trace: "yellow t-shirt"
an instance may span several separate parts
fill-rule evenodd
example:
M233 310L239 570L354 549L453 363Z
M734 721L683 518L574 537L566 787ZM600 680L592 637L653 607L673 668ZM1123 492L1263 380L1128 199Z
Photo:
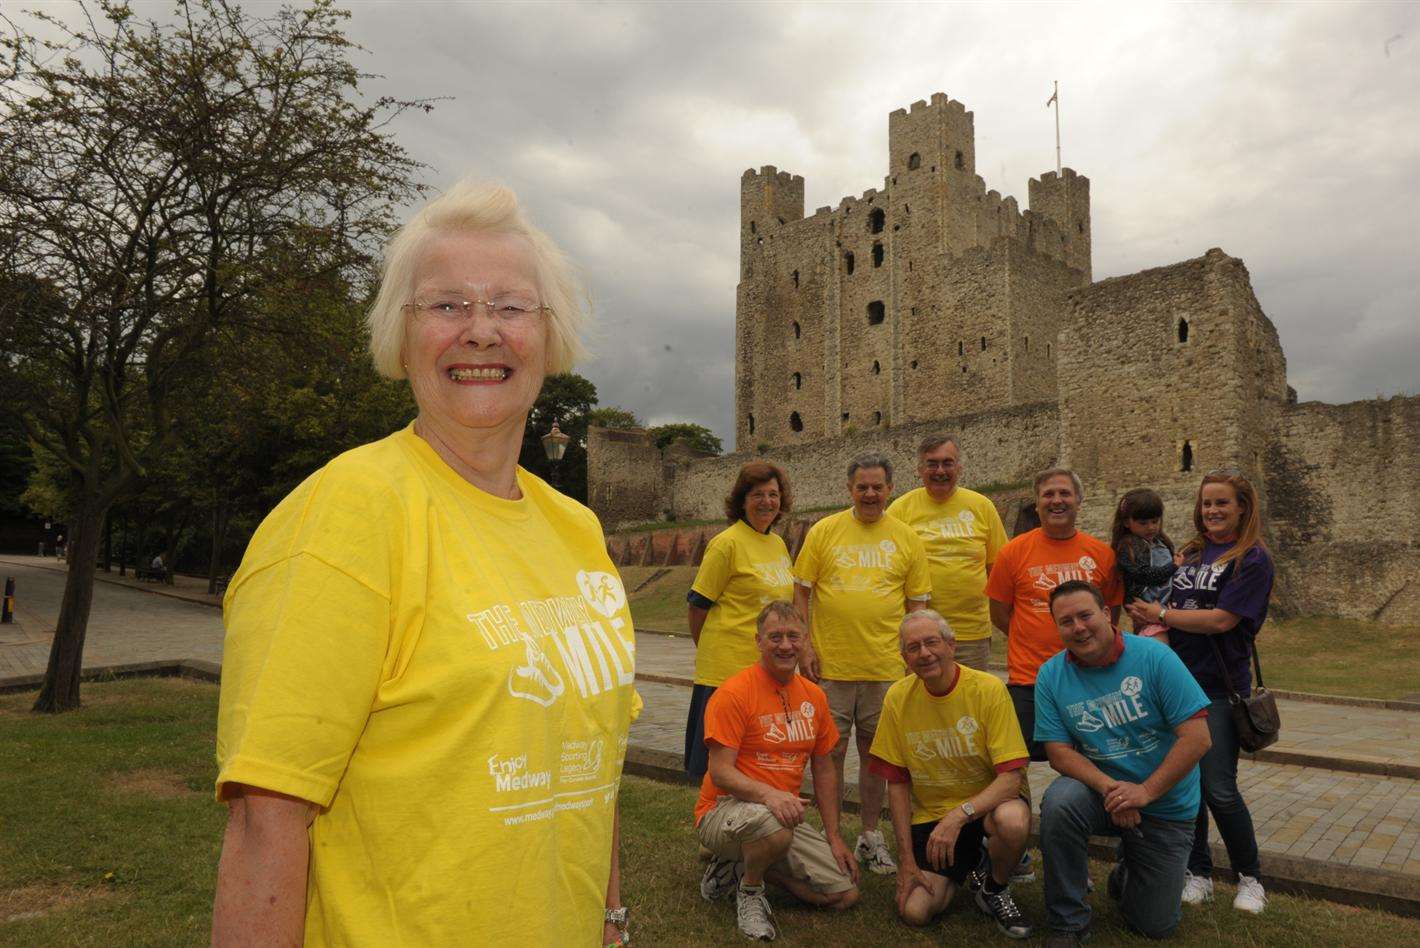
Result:
M900 678L905 672L898 645L898 626L909 598L926 600L932 590L922 541L912 529L893 517L884 516L871 525L858 522L851 508L818 521L810 528L794 566L795 579L812 588L811 629L814 646L821 660L821 676L829 680L882 681Z
M920 678L913 674L895 683L885 695L879 722L870 753L884 762L911 772L912 823L935 822L989 785L1000 771L1027 765L1029 756L1006 686L994 675L958 665L960 676L946 696L932 696Z
M775 533L760 534L742 519L714 537L708 544L692 587L693 591L715 602L704 622L696 651L695 684L718 686L731 676L760 660L760 655L754 639L758 614L765 604L775 599L793 601L793 580L791 563L784 540Z
M986 567L994 562L998 551L1007 541L1005 530L994 504L984 495L958 486L946 502L936 503L925 488L917 488L893 501L886 512L912 527L923 540L928 557L932 586L930 607L945 617L951 625L958 641L971 641L989 638L992 634L986 585Z
M495 498L460 479L411 428L333 459L284 499L257 530L225 597L226 633L217 741L219 797L226 782L249 784L309 800L321 807L309 831L311 853L305 944L395 946L490 944L595 945L601 936L613 817L634 698L634 636L624 588L607 555L600 527L593 513L519 468L520 500Z

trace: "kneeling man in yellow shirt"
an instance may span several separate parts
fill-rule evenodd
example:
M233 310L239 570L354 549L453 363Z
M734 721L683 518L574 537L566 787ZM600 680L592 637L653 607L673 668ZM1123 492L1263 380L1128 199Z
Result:
M906 615L898 627L902 657L913 674L895 683L886 695L867 766L887 780L889 809L898 846L897 906L900 917L910 925L923 926L947 907L960 886L973 892L978 909L994 918L1001 932L1011 938L1028 938L1033 930L1011 896L1009 881L1028 843L1030 807L1021 796L1029 758L1007 689L996 676L955 663L955 638L949 623L933 610L921 610Z

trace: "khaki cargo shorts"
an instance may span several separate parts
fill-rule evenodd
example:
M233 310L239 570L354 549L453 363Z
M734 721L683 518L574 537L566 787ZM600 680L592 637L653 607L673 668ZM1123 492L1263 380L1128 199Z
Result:
M743 801L727 796L721 798L713 809L703 816L696 828L700 843L722 860L742 860L741 845L780 832L784 828L765 805ZM853 880L839 868L824 833L806 820L794 828L790 848L784 857L770 867L768 871L807 883L817 892L828 896L854 888Z
M845 752L850 735L850 729L856 730L861 740L871 743L876 731L884 697L895 681L846 681L822 679L818 683L827 696L832 718L839 733L839 741L835 749L836 754Z

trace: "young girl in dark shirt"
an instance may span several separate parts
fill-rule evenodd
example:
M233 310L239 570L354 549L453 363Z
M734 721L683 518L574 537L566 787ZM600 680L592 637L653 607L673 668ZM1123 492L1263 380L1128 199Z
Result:
M1167 601L1171 580L1175 569L1174 546L1162 529L1163 501L1158 493L1147 487L1127 491L1116 506L1111 535L1111 543L1116 555L1116 563L1124 583L1126 603L1137 600L1161 604ZM1135 621L1133 630L1137 635L1154 637L1168 645L1168 628L1161 623Z

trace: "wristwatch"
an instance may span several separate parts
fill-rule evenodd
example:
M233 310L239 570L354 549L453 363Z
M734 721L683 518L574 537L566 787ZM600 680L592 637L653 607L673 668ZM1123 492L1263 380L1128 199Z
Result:
M628 928L628 907L623 906L615 908L607 908L605 911L604 922L616 926L620 935L614 945L626 946L631 944Z
M976 814L976 809L969 799L960 804L960 808L964 813L969 821L973 820Z
M1158 622L1161 624L1167 625L1165 617L1168 611L1168 606L1165 605L1161 607L1158 618Z

